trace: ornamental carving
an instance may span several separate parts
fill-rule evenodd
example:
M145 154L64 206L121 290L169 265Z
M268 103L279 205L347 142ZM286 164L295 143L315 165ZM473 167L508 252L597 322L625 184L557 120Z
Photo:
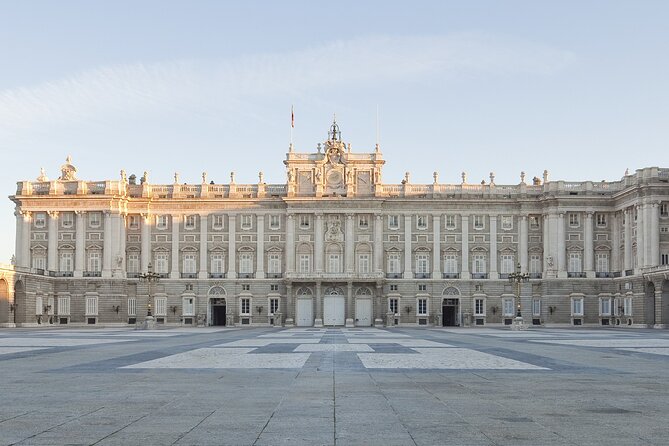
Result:
M325 236L325 240L329 242L343 242L344 238L344 235L341 229L341 220L339 215L329 215L327 218L327 228Z

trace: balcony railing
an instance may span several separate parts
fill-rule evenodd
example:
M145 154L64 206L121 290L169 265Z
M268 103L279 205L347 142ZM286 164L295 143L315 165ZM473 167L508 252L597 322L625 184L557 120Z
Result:
M625 276L630 276L634 274L632 273L634 273L632 269L628 269L630 270L625 270Z
M541 272L538 272L534 273L529 273L530 280L531 279L540 279L542 278L542 274Z
M281 273L267 273L266 277L269 278L282 278L283 276L283 274Z
M416 273L415 276L416 279L427 279L431 278L431 273Z
M586 273L584 272L567 272L567 277L570 278L584 278L586 277Z
M400 273L386 273L386 278L394 279L398 279L402 277L402 274Z
M127 278L139 278L139 272L127 272Z
M188 278L193 279L197 278L197 273L181 273L181 278Z
M500 273L499 275L499 279L508 279L509 277L509 273Z
M225 278L225 273L219 272L221 273L209 273L209 278L214 278L216 279Z
M458 273L443 273L442 276L445 279L458 279L460 278L460 274Z
M54 273L54 277L71 277L73 276L73 272L71 271L57 271L55 272Z
M596 278L612 278L614 277L614 273L610 272L596 272L595 275Z
M240 278L252 278L254 277L254 273L239 273L238 276Z
M472 279L488 279L488 273L472 273Z
M83 273L83 277L101 277L101 271L84 271Z

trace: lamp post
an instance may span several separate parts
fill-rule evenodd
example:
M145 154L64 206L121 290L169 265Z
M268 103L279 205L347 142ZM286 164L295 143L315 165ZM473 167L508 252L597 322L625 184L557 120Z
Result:
M509 274L508 278L510 283L516 283L516 291L515 295L517 312L512 326L512 330L522 330L526 328L524 324L523 319L521 312L520 293L521 295L521 282L528 282L530 277L528 273L521 273L521 268L520 264L517 264L516 271Z
M148 265L148 271L145 273L141 273L138 275L139 279L143 282L147 282L148 290L147 315L141 329L150 329L155 328L155 322L152 313L151 308L152 288L152 284L160 279L160 274L153 272L152 265L150 262Z

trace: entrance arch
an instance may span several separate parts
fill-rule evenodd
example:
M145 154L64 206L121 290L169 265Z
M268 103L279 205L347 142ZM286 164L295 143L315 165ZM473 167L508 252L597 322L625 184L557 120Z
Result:
M367 287L361 287L356 290L355 301L355 326L372 326L372 291Z
M460 291L456 288L451 286L444 289L442 293L442 326L447 327L456 326L460 326Z
M343 290L338 287L328 287L324 293L324 312L323 323L327 326L340 326L345 324L345 298Z
M313 309L313 294L311 289L307 287L302 287L297 290L296 297L296 325L300 327L314 326Z
M214 326L223 326L227 325L227 294L224 288L220 286L214 286L209 289L208 294L207 317L207 325Z
M655 286L653 282L647 282L645 289L645 297L644 302L645 308L644 315L645 323L648 327L652 327L655 323Z

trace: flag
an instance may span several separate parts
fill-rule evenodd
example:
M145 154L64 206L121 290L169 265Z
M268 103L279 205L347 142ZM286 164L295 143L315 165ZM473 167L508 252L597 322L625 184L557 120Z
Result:
M291 106L291 128L294 128L294 115L293 106Z

